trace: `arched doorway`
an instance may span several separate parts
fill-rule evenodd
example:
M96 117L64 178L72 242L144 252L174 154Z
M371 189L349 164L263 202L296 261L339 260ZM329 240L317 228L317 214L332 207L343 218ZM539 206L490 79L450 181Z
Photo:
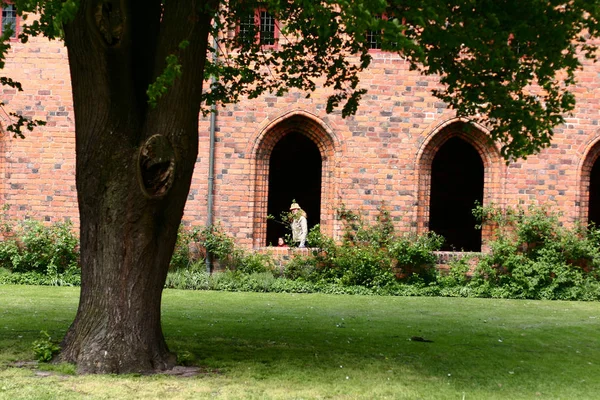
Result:
M597 158L592 167L590 173L589 198L588 223L593 223L597 226L600 226L600 158Z
M307 212L308 229L320 223L321 198L322 159L318 146L309 138L303 134L295 131L291 131L281 138L273 148L269 161L268 195L267 214L276 218L276 220L269 219L267 222L266 245L276 245L278 238L290 233L286 226L281 223L280 218L281 213L289 210L290 204L294 200Z
M481 251L481 230L475 229L477 222L473 216L472 211L476 202L483 203L484 175L484 164L478 152L471 144L459 137L455 136L447 140L439 149L433 159L431 169L431 182L429 220L429 229L445 237L444 250Z

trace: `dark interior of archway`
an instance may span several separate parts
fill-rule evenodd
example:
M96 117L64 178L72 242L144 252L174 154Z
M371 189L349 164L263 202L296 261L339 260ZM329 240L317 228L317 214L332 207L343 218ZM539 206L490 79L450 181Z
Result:
M484 169L482 159L474 147L465 141L457 137L453 137L443 144L433 159L431 181L430 219L429 229L445 237L445 242L442 250L465 251L481 251L481 231L475 228L477 222L471 213L476 201L482 203L483 199Z
M590 176L589 200L588 217L588 223L594 223L598 226L600 226L600 158L595 161L595 162L592 168Z
M315 225L320 223L321 195L321 179L322 161L320 152L316 144L303 134L296 132L291 132L279 140L272 152L269 165L269 188L267 213L275 217L278 221L267 220L266 245L277 245L278 237L283 237L287 234L291 234L288 228L280 222L280 216L282 212L288 212L293 199L297 201L301 207L307 214L307 221L309 230Z

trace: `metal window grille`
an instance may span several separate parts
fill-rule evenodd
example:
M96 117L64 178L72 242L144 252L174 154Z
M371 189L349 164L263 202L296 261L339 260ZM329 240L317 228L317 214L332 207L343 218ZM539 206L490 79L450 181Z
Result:
M275 45L275 31L276 21L274 17L266 11L260 11L260 45Z
M367 31L366 38L367 44L369 49L381 49L382 35L382 31L378 30L380 31Z
M2 12L2 31L7 29L11 29L12 33L11 38L15 38L17 34L16 30L17 26L17 14L15 6L10 4L3 7Z
M382 30L369 30L366 34L366 38L367 44L369 49L381 49L382 45L382 38L383 34ZM375 18L379 20L382 16L376 16Z
M238 36L240 41L244 43L250 43L255 40L256 32L254 14L252 13L240 19Z

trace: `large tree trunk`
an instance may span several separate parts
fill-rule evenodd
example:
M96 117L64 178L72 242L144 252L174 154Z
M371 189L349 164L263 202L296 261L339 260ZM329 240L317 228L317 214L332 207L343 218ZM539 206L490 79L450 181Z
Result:
M149 372L173 367L176 358L169 352L162 333L160 319L161 296L191 180L198 149L198 116L210 17L200 12L203 1L183 0L167 1L161 10L161 0L82 0L76 19L65 28L65 41L69 53L76 123L76 176L80 214L82 282L80 302L77 315L63 342L60 360L76 363L81 373L112 373ZM179 55L183 74L153 108L147 105L146 89L163 71L167 54ZM178 46L183 39L191 43L184 51Z

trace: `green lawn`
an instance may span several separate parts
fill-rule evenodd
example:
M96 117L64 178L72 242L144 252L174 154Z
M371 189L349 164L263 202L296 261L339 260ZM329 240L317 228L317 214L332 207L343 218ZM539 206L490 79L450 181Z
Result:
M12 361L31 359L31 344L43 329L58 339L64 334L76 311L78 288L0 286L0 399L102 399L271 398L297 399L316 398L352 399L356 398L437 399L600 399L600 303L526 301L447 298L424 298L206 292L167 290L164 295L163 316L164 330L171 350L180 353L188 351L207 372L192 378L160 376L74 376L61 373L73 368L52 366L53 374L46 376L35 370L8 366ZM412 335L434 340L430 343L409 341Z

